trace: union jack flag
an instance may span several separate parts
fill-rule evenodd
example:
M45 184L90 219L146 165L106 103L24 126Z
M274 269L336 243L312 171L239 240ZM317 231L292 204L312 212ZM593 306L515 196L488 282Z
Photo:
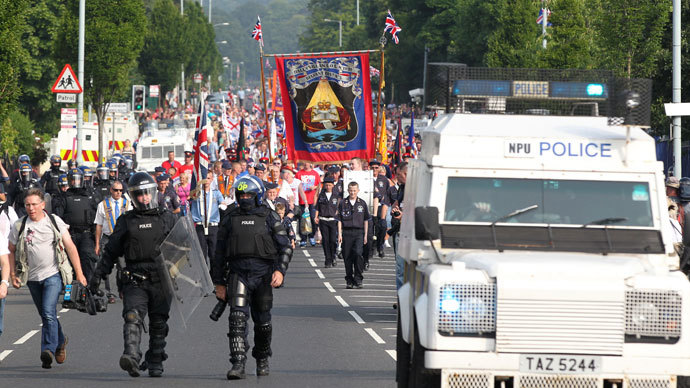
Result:
M399 39L397 35L402 29L400 28L390 12L390 10L388 10L388 14L386 18L385 25L384 33L386 32L390 32L392 36L395 43L397 44L399 43Z
M197 118L193 144L194 156L194 167L190 190L195 189L199 181L206 179L208 171L209 161L208 150L207 119L207 115L202 98L199 109L199 115Z
M261 24L260 18L261 17L257 16L257 23L256 23L252 32L252 38L255 40L259 41L262 47L263 47L262 29Z
M540 9L538 17L537 16L536 22L537 24L541 24L543 23L544 13L544 8ZM548 20L551 14L551 11L547 9L546 10L547 26L552 26L552 22L551 24Z

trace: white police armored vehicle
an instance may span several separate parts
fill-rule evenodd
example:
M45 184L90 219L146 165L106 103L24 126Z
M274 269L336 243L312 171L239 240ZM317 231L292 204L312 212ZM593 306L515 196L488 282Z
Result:
M607 72L483 69L446 64L442 79L448 83L426 99L453 112L437 118L423 134L423 146L419 158L409 162L398 253L405 261L404 282L398 293L397 381L399 387L535 388L554 387L630 388L687 387L690 370L690 325L685 321L690 308L690 282L678 268L678 257L673 250L661 162L656 161L655 141L642 129L649 125L650 80L616 79Z

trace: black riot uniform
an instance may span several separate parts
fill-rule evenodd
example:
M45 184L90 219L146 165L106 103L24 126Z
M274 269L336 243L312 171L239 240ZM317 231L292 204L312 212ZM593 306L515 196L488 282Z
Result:
M341 200L338 206L338 211L335 218L342 223L342 248L343 258L345 262L347 288L361 288L363 277L362 273L364 269L364 260L362 256L364 233L364 226L371 218L365 201L357 197L353 205L348 197Z
M8 197L8 201L14 208L19 218L27 215L24 203L25 193L32 188L40 188L40 184L38 180L33 177L35 174L30 165L25 163L21 165L16 178L12 182L11 188Z
M124 352L119 361L120 367L134 377L139 376L141 370L148 368L150 377L160 377L163 372L163 361L168 358L165 349L171 300L163 291L154 260L160 253L160 246L175 225L176 217L168 211L157 206L157 183L147 172L137 172L129 180L129 193L135 209L120 216L105 248L102 257L90 282L89 286L92 291L97 291L101 280L110 274L118 257L124 255L125 267L122 271L122 285L124 329ZM145 355L145 363L139 366L142 355L140 349L141 336L144 329L144 318L149 314L149 348Z
M377 199L378 197L379 204L378 209L374 209L376 212L373 223L374 225L374 234L376 238L375 244L379 257L383 257L384 246L386 230L387 230L386 215L382 208L385 206L390 206L387 193L390 186L390 182L389 179L382 175L378 175L374 182L375 193L374 194Z
M111 194L109 190L111 183L108 178L108 167L104 164L99 164L96 170L96 174L94 178L94 182L93 184L95 192L102 200L106 198Z
M259 179L253 176L245 176L235 181L233 186L239 206L223 214L218 241L218 249L220 254L216 254L211 273L213 283L217 286L226 286L226 301L230 304L229 329L230 360L233 366L227 373L227 379L241 379L245 377L245 368L247 345L247 321L250 314L254 323L254 347L251 354L257 361L257 375L264 376L269 374L268 359L272 354L271 347L272 326L271 322L272 294L272 278L275 272L285 275L292 253L287 232L282 225L278 215L262 203L264 189Z
M69 229L71 237L79 253L80 261L84 276L88 279L93 273L98 258L95 252L95 237L93 232L94 222L98 204L98 199L94 196L92 192L84 187L83 177L82 172L78 169L73 169L68 173L68 177L69 188L64 196L58 196L59 200L55 201L54 213L64 220L70 227Z
M322 244L325 256L325 268L336 266L337 230L337 221L335 217L340 199L334 191L327 193L325 189L320 192L316 201L315 210L319 220L318 226L322 237ZM332 176L328 175L324 178L324 186L327 184L334 185L334 180Z
M50 159L51 168L44 173L41 178L39 182L44 191L52 196L58 193L58 179L61 174L65 174L64 170L60 169L61 159L59 155L53 155Z

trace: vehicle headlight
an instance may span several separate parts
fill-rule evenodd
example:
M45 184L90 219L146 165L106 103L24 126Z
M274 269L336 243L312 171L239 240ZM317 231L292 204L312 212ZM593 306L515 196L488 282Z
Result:
M667 340L676 341L681 335L681 324L682 298L677 291L669 290L627 290L626 295L626 307L625 328L626 342L655 342Z
M481 335L495 333L496 321L496 289L495 284L482 284L454 283L442 286L439 291L438 310L438 331L443 335Z

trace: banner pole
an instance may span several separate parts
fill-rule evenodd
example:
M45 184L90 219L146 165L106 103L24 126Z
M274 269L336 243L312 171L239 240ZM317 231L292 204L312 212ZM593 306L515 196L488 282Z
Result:
M269 149L269 163L272 163L273 161L272 153L270 149L270 127L268 117L267 103L265 87L264 63L264 58L263 47L264 46L260 45L260 59L261 81L261 87L263 100L264 110L264 114L266 129L268 135Z
M381 58L380 63L380 70L379 89L377 99L377 106L376 129L375 154L378 149L379 151L380 143L382 126L381 117L381 98L382 88L384 80L384 45L382 42L380 49ZM383 155L380 156L383 157Z

